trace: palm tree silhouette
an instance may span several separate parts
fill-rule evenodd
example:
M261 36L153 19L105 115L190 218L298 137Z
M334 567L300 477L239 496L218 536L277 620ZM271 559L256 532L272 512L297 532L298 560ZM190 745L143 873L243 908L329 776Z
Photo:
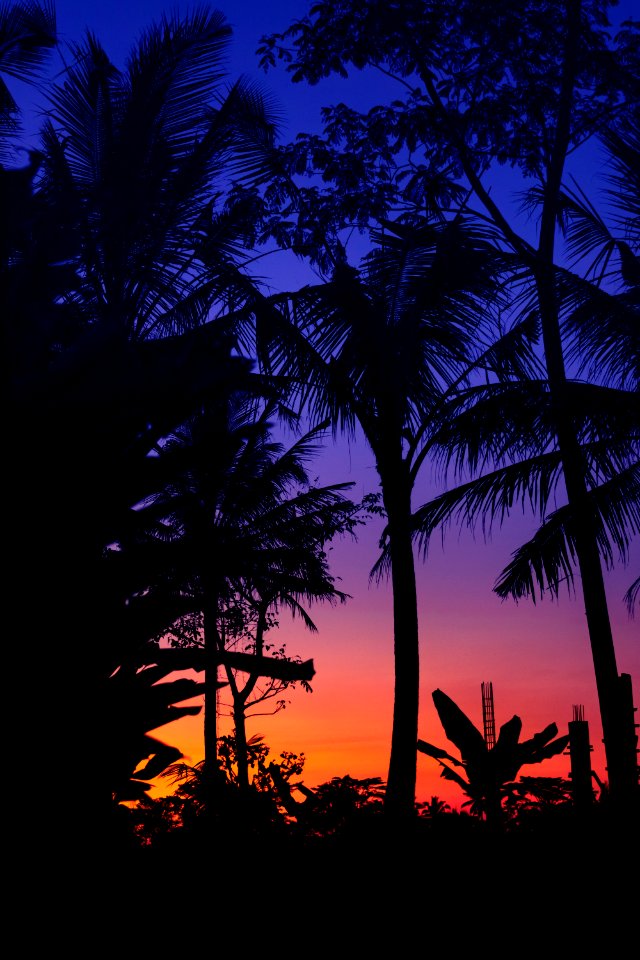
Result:
M356 506L343 495L353 484L347 482L315 487L309 479L307 462L317 453L325 424L308 432L287 449L273 438L273 417L278 407L270 402L257 415L255 397L235 391L222 399L220 405L203 411L168 438L161 451L159 460L173 463L168 472L176 478L146 506L144 513L155 520L149 535L175 542L176 556L165 565L189 599L191 610L199 613L193 642L203 648L205 669L204 770L214 791L218 776L217 753L217 715L218 665L223 664L233 702L239 786L248 787L245 718L253 696L261 703L268 691L255 689L263 673L256 668L267 652L265 636L270 615L286 608L310 630L317 629L304 606L309 602L344 602L348 596L335 586L324 550L325 544L338 534L354 529ZM227 655L241 637L246 652L250 614L257 620L249 645L256 661L239 671L249 676L241 683L237 661ZM287 685L289 681L272 677L272 691Z
M442 816L443 814L451 812L451 805L436 795L432 795L428 801L419 804L420 815L431 819Z
M424 457L424 445L431 417L435 417L444 393L467 369L483 315L480 306L496 291L489 243L485 233L468 231L461 221L421 223L414 227L387 224L378 246L366 257L360 274L346 265L337 265L332 282L271 300L292 325L287 343L279 343L279 371L292 379L290 401L317 422L327 417L335 430L352 434L358 424L375 457L387 526L388 550L376 572L390 572L393 592L395 679L393 728L385 809L393 819L414 817L419 683L419 646L416 587L411 524L413 488Z
M544 7L538 1L505 8L490 24L474 3L400 6L391 10L381 3L363 15L358 3L316 7L306 17L264 41L261 50L266 66L281 56L294 79L316 83L323 77L369 67L397 82L400 95L391 106L362 113L340 105L326 111L326 138L307 137L291 148L298 172L304 160L331 185L353 182L354 201L349 204L365 222L372 207L357 207L363 195L375 204L379 188L392 191L401 207L428 196L429 174L450 176L467 187L462 206L474 205L483 222L494 226L505 255L513 257L514 276L528 275L530 300L525 323L540 348L556 447L573 522L576 565L580 571L613 799L618 796L622 804L636 800L637 762L629 753L627 706L622 701L603 573L599 521L591 507L589 466L581 449L579 404L572 379L572 358L565 332L558 263L561 258L558 229L564 214L563 182L572 154L608 126L619 129L620 122L637 110L637 23L628 20L618 28L607 20L609 4L601 8L575 0ZM488 178L505 164L534 185L537 236L531 241L496 195ZM383 176L370 175L383 154ZM420 194L420 178L428 182ZM479 55L469 60L470 49Z
M479 524L487 530L494 519L501 523L516 502L527 501L544 520L532 538L517 549L493 588L501 597L536 597L537 592L557 595L563 584L571 588L577 567L582 571L586 605L593 636L592 646L602 715L609 742L607 760L621 805L631 804L638 788L637 752L630 704L624 715L624 686L617 674L610 631L595 631L598 590L591 597L583 566L603 562L607 568L628 560L631 544L640 531L640 479L638 451L638 374L640 370L640 343L637 332L638 250L638 165L640 155L637 118L603 136L608 155L615 233L579 190L563 192L561 200L568 249L583 268L579 275L567 267L556 269L557 298L567 353L576 375L563 386L586 483L580 511L570 497L563 506L550 507L565 479L564 458L556 438L557 416L550 382L543 377L527 379L521 374L511 382L482 384L461 392L451 400L452 420L433 441L433 454L447 465L459 464L479 475L419 507L414 519L423 549L435 528L456 518L470 527ZM627 590L628 609L633 612L637 580ZM585 539L588 530L593 542L586 552Z
M13 558L10 592L15 604L14 630L21 631L26 618L37 649L33 664L37 725L69 734L70 744L86 728L107 750L108 680L115 661L121 661L123 607L144 583L146 574L139 569L126 588L108 572L116 565L111 546L127 533L134 506L158 488L150 450L228 380L240 383L248 366L231 355L231 343L214 323L252 284L237 263L246 224L223 200L234 178L253 184L266 174L274 127L258 91L242 79L226 87L224 62L231 31L221 13L197 9L187 15L164 17L146 31L120 71L92 35L71 46L70 65L48 95L49 109L42 136L42 164L35 185L7 226L3 248L1 299L6 332L10 417L7 448L13 509L6 545ZM111 803L104 772L93 768L94 784L85 790L87 821L105 822ZM55 821L68 814L62 801L56 812L35 805L33 824L42 823L42 836L63 835ZM45 783L57 781L58 749L43 759ZM75 818L68 828L76 835L81 827Z

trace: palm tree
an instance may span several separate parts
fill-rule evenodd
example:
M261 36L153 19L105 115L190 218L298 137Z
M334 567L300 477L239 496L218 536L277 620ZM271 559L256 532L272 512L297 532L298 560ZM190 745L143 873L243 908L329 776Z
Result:
M298 172L305 162L335 190L336 183L351 187L348 200L357 211L356 224L365 221L381 192L410 204L417 193L421 202L420 180L452 175L468 189L463 206L475 205L483 223L490 223L500 235L502 248L514 257L514 273L525 271L530 279L530 313L540 343L554 438L575 530L575 552L582 583L612 791L624 804L635 791L636 765L629 763L628 738L621 726L620 686L604 581L597 519L590 509L589 466L584 461L563 323L563 305L558 283L558 227L564 211L563 182L569 157L597 133L629 113L638 100L638 23L627 20L616 32L606 18L612 5L570 0L561 3L532 0L500 7L500 15L489 19L474 1L454 0L393 6L372 0L367 6L346 0L338 5L316 5L306 17L263 42L264 64L272 64L280 56L295 79L314 83L335 72L345 75L348 67L377 70L397 83L406 98L364 114L339 106L326 112L327 140L309 137L291 151ZM537 238L520 229L488 183L487 174L499 171L506 164L537 186ZM365 191L357 175L362 171L370 206L357 203Z
M562 327L562 301L558 294L556 259L557 223L563 207L562 184L566 162L579 121L576 106L582 57L587 55L581 5L577 0L572 0L565 5L557 103L554 113L552 145L543 157L539 172L539 230L537 243L534 248L516 234L479 180L468 150L462 146L458 154L464 170L486 212L503 232L506 241L530 271L541 335L554 437L572 522L575 553L580 573L600 707L608 769L612 795L624 807L632 810L637 796L637 760L629 755L629 738L624 729L621 689L603 574L599 521L591 507L589 485L589 467L580 444L580 431L573 386L567 372L568 357Z
M282 608L301 618L307 629L316 629L303 603L323 601L344 602L348 596L336 588L328 568L324 545L336 535L353 529L356 506L343 495L352 484L346 483L318 487L310 484L306 464L317 451L323 425L305 434L288 449L273 439L271 418L278 408L269 402L256 417L255 398L235 391L223 398L219 408L210 407L169 437L161 450L160 461L182 464L182 470L170 467L175 479L143 509L150 535L174 542L177 557L165 567L189 598L190 608L198 614L190 642L203 649L205 713L204 717L205 771L213 791L217 777L217 712L218 666L224 664L233 701L240 786L248 786L245 716L259 679L267 672L256 669L267 653L265 637L270 618ZM256 627L249 643L253 657L241 672L250 674L244 684L239 683L237 660L227 654L240 636L247 650L247 610L256 615ZM292 681L271 675L278 689ZM239 614L242 622L230 627ZM266 698L263 689L256 702Z
M566 268L556 270L556 294L568 355L576 374L563 387L584 474L585 491L578 511L567 487L567 504L550 510L550 504L566 477L562 449L557 439L557 417L551 381L545 378L478 385L453 399L451 422L434 441L433 453L446 465L462 464L474 477L417 509L414 522L424 549L434 528L455 518L470 526L480 523L487 530L492 519L502 521L517 501L527 500L544 521L532 538L517 549L494 587L500 597L536 597L537 592L557 595L562 585L572 588L577 567L581 572L587 612L593 636L592 647L607 750L607 762L615 796L624 805L637 797L638 775L632 704L627 704L625 679L618 677L610 632L595 630L598 609L604 618L604 597L597 588L589 592L602 562L609 568L628 559L630 546L640 531L640 463L638 447L638 374L640 370L640 343L637 330L640 237L638 231L640 143L636 116L603 137L607 149L615 233L579 190L565 191L561 199L569 248L584 270L579 275ZM601 559L596 560L584 546L587 531ZM626 594L629 607L633 611L634 583Z
M253 184L265 174L274 128L259 93L242 79L225 87L224 58L231 32L221 13L198 9L187 15L164 17L145 32L122 71L115 68L94 36L71 47L71 65L49 93L49 118L43 130L41 172L10 225L3 255L0 297L8 347L10 422L7 448L12 506L7 547L12 559L13 632L18 637L27 625L36 650L38 726L65 731L92 729L92 737L108 742L106 702L122 608L145 582L144 571L121 592L114 592L109 547L127 531L135 505L158 488L150 450L226 381L241 382L249 366L230 356L232 343L212 320L227 311L253 283L236 264L247 225L240 214L222 203L234 177ZM94 787L85 794L96 818L109 813L110 797L98 770ZM37 808L31 820L44 819L43 832L61 836L55 813ZM55 783L59 761L56 750L50 750L42 779Z
M451 813L451 805L436 795L432 795L429 801L418 804L420 811L420 815L430 819L433 819L447 813Z
M361 273L339 264L331 282L319 287L309 287L271 302L290 320L290 333L278 345L278 371L292 378L291 402L316 422L329 418L334 430L352 433L358 424L375 458L388 532L388 563L393 591L395 682L392 738L385 810L395 820L405 820L415 815L416 747L419 698L419 642L416 585L412 539L412 493L424 456L425 437L443 395L467 369L482 319L481 307L495 291L493 263L486 235L467 231L462 221L425 222L415 227L387 224L378 246L365 259Z

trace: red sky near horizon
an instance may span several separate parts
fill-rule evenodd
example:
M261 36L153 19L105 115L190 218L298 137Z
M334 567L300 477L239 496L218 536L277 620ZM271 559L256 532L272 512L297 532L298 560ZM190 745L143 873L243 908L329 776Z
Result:
M496 730L516 713L522 719L522 741L555 722L560 736L567 733L575 705L583 705L592 743L592 768L603 781L607 778L593 667L579 580L574 598L562 593L558 601L502 601L491 591L494 582L516 548L535 528L516 514L488 543L466 531L450 530L442 547L439 537L434 538L427 560L417 559L421 670L421 700L419 736L459 757L456 747L447 740L432 701L432 691L439 687L459 705L479 729L483 730L481 684L489 680L493 684ZM297 688L284 694L290 704L278 714L257 716L248 722L248 735L262 734L275 761L283 750L306 754L302 781L309 787L346 775L358 779L387 776L393 711L393 630L390 586L368 582L368 573L376 557L378 530L372 525L361 529L357 543L345 538L335 543L329 555L337 586L353 597L341 606L316 606L309 610L320 632L311 635L299 622L283 616L277 635L278 643L287 642L287 654L313 660L316 671L311 694ZM636 544L629 566L606 576L619 673L630 673L634 682L634 703L638 703L637 680L640 673L638 621L630 618L622 599L640 559L640 545ZM373 490L376 480L363 442L349 452L329 450L322 464L322 483L355 479L354 498ZM441 777L437 761L418 753L417 800L424 801L435 795L459 810L466 797L457 785ZM153 734L181 746L188 764L202 760L202 721L199 715L160 729ZM569 777L570 758L563 754L539 764L521 768L520 775ZM231 733L231 722L221 720L221 732ZM163 783L154 795L172 791Z
M466 532L448 531L443 550L436 536L426 562L417 561L421 649L421 706L419 736L458 755L445 736L430 697L435 687L444 690L482 730L481 683L493 682L496 728L516 714L523 720L522 740L555 722L561 735L566 733L574 705L582 705L589 723L593 768L603 780L606 776L593 668L579 580L575 599L562 594L559 601L501 601L492 591L493 583L517 546L532 533L531 521L515 514L488 544ZM283 750L306 754L303 782L311 787L337 776L386 778L389 759L393 702L393 635L391 597L388 585L369 584L368 575L376 556L378 530L373 524L360 530L358 542L337 541L330 553L332 574L339 579L338 586L353 597L343 606L310 608L319 631L314 635L283 616L278 636L289 654L315 660L314 692L290 691L288 708L274 716L258 716L248 722L248 735L262 734L275 760ZM261 34L281 30L308 11L307 0L277 0L270 4L221 0L214 5L226 13L236 37L230 65L233 71L252 73L279 100L289 136L319 123L319 108L333 100L372 94L358 77L312 88L291 84L282 69L259 74L255 54ZM56 2L59 30L66 41L80 39L86 26L93 30L117 64L140 32L160 11L177 6L160 0L115 0L101 8L88 8L78 0ZM619 673L630 673L634 681L634 703L639 703L640 654L638 620L630 619L622 599L640 564L640 549L636 542L629 566L606 576ZM324 482L355 481L354 499L378 489L373 460L364 444L329 443L317 469ZM465 797L457 786L441 778L437 762L419 753L417 799L426 801L435 794L459 809ZM154 735L181 748L188 764L202 760L202 718L198 715L159 729ZM569 776L569 756L559 756L539 765L522 768L523 775ZM429 498L426 479L416 488L415 505ZM294 288L298 280L287 275L280 282Z

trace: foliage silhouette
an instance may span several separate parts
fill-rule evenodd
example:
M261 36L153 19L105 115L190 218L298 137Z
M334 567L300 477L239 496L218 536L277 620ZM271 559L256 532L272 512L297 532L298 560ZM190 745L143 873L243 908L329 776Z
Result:
M324 427L309 432L287 449L272 434L275 406L269 403L257 415L254 398L236 392L222 399L220 406L207 409L168 438L159 452L159 461L173 461L173 481L144 508L154 522L149 525L150 536L166 543L174 553L171 576L182 584L181 593L190 595L196 618L190 621L190 636L184 632L184 620L167 634L169 642L199 646L205 651L205 759L215 776L218 744L216 695L219 663L226 667L227 691L231 694L238 762L238 783L243 790L249 786L245 723L247 710L284 690L293 681L272 677L265 687L257 687L261 675L256 668L242 681L232 659L225 661L225 651L242 648L254 655L256 666L267 652L268 616L286 608L311 631L316 628L304 605L308 602L344 602L348 597L333 584L324 545L336 535L355 530L357 506L343 495L353 484L312 485L308 473L308 462L317 452ZM255 631L250 631L249 619L255 619ZM276 652L275 657L290 659Z
M630 116L628 128L602 135L607 146L607 163L612 168L610 196L618 232L614 234L585 196L576 191L562 196L565 240L577 260L590 262L588 278L558 269L558 288L568 346L578 376L586 376L589 382L577 379L567 383L574 422L584 458L598 544L603 561L609 569L617 558L626 563L632 539L640 532L640 498L638 484L637 389L640 360L637 319L638 255L640 240L637 227L638 183L632 172L640 162L637 119ZM477 474L485 467L485 474L431 501L416 512L416 523L424 548L434 527L447 522L454 516L472 526L480 523L484 530L494 516L502 522L516 500L526 500L546 519L534 538L517 550L495 587L500 596L536 596L536 590L557 595L562 583L572 587L577 546L571 508L567 505L548 511L562 477L561 458L553 440L553 414L546 382L519 382L478 386L453 399L453 421L434 442L434 455L445 464L464 465ZM626 595L633 608L633 585Z
M285 213L293 223L293 239L329 223L326 237L340 255L340 231L349 226L365 228L396 210L407 220L438 202L452 211L473 211L496 230L503 253L512 259L514 281L528 277L524 307L514 315L512 331L528 329L541 345L553 440L567 496L575 547L574 559L581 576L612 795L627 811L637 802L637 757L630 749L602 569L602 527L590 495L589 479L576 418L577 389L571 381L568 364L575 359L563 325L563 289L558 278L558 229L567 208L563 182L572 154L598 133L618 135L638 101L638 24L630 20L615 33L607 17L613 3L591 0L496 2L490 18L474 0L413 0L400 4L326 1L318 3L281 33L265 38L260 49L266 68L281 60L294 81L314 84L335 73L346 77L350 68L383 74L400 95L361 114L341 103L324 111L325 137L300 137L282 154L291 176L307 173L317 180ZM489 184L504 164L514 169L531 188L537 233L534 240L509 216ZM532 551L518 558L520 567L528 564L533 575L513 579L514 593L534 589L537 575L563 576L563 551L545 550L546 538L541 534ZM631 512L614 520L633 536L637 526ZM536 556L545 556L546 570L535 569ZM636 491L626 483L624 497ZM604 348L613 331L604 331Z
M386 783L379 777L356 779L350 776L334 777L311 790L302 782L291 783L287 768L272 762L267 769L279 799L299 835L307 840L328 839L345 840L356 836L379 823L384 808ZM298 800L294 795L294 790L303 795L304 800Z
M220 737L217 770L219 782L213 796L215 806L211 807L211 794L204 760L192 765L180 761L166 767L160 776L175 785L174 793L154 800L142 798L132 811L132 818L139 845L163 850L198 851L209 850L211 840L217 855L231 851L247 850L255 854L259 852L258 844L293 839L289 823L268 771L269 748L261 735L251 736L242 748L253 774L249 788L241 787L238 777L238 758L235 737ZM304 756L284 752L278 760L283 783L300 774L304 766Z
M19 2L4 3L0 9L0 164L4 165L16 160L14 142L20 135L19 123L21 111L10 89L11 80L16 79L24 83L36 83L42 75L57 41L57 30L55 8L51 0L19 0ZM3 212L7 210L3 203Z
M161 775L166 768L182 757L181 751L150 736L149 732L184 716L196 715L202 710L200 706L176 706L181 702L198 698L202 692L202 684L185 677L167 680L175 671L174 666L165 660L163 665L149 663L143 666L129 662L115 672L110 681L110 691L112 710L109 726L111 733L109 744L109 758L101 761L109 765L113 799L117 803L138 801L149 792L152 780ZM153 662L153 651L149 650L147 659Z
M131 657L113 672L108 684L107 725L110 732L107 755L101 757L99 763L107 770L112 796L115 806L143 802L157 779L175 770L183 755L177 747L151 736L150 732L186 716L194 716L202 713L203 682L183 675L187 671L203 672L203 651L190 649L164 649L148 642L135 657ZM220 651L220 661L228 660L236 670L260 671L260 675L284 685L300 682L307 683L312 677L312 665L247 654ZM248 766L256 765L256 745L253 741L248 748ZM231 775L227 765L225 769L230 780L237 783ZM200 702L181 706L187 700ZM224 682L218 682L218 688L225 687Z
M519 790L514 781L522 766L541 762L563 752L569 744L569 735L557 737L557 726L553 723L526 741L519 742L522 720L515 715L501 727L494 748L489 748L482 734L456 704L438 688L432 695L435 706L447 737L459 749L462 759L458 760L446 751L420 739L417 744L417 750L438 761L442 768L441 776L458 784L470 799L464 805L470 806L472 812L485 817L488 823L495 827L502 826L504 819L503 802ZM462 768L466 778L454 770L449 764Z
M431 818L438 817L445 813L451 812L451 805L437 796L432 795L428 801L416 803L416 807L420 816Z
M34 729L52 731L50 756L40 756L39 775L44 784L60 783L60 749L89 750L99 761L88 765L82 804L70 803L68 791L58 789L24 798L25 835L36 844L57 836L66 850L73 835L103 843L113 792L120 798L135 789L144 805L146 792L137 762L152 748L155 757L145 777L169 757L146 738L154 719L176 715L173 697L190 688L147 689L152 674L133 672L140 646L193 607L193 596L178 591L162 550L145 550L143 505L171 480L151 451L205 406L245 381L251 366L232 354L247 353L243 322L249 315L269 336L260 349L279 351L296 328L278 301L266 302L239 263L247 237L256 233L247 196L270 175L274 127L258 90L243 80L223 90L223 57L230 30L221 14L200 8L183 18L169 17L148 30L122 72L115 69L93 36L74 46L63 81L50 92L50 119L43 132L42 153L21 170L0 169L5 216L1 224L0 302L8 350L7 538L11 637L33 637L32 669ZM422 207L439 216L449 200L462 197L458 184L441 167L437 149L428 167L411 178ZM1 8L1 24L36 13L27 65L41 66L40 52L54 39L48 4L13 3ZM300 366L327 376L337 411L348 376L326 349L294 335ZM461 149L456 159L516 254L531 266L531 252L513 233L482 185L472 159ZM363 305L361 279L340 268L317 301L323 311L335 293L347 308ZM112 691L121 682L137 690L123 737L111 743ZM417 234L389 223L380 252L392 260L405 241L410 249ZM445 288L434 284L454 316L479 290L447 286L454 272L448 269ZM234 653L225 662L292 679L286 663L249 662ZM516 163L535 155L536 143L526 142L531 120L520 109ZM543 222L570 211L565 197L550 188L543 198ZM316 308L313 291L304 291L296 306L303 325ZM596 34L587 51L596 67L611 60ZM605 114L620 85L604 83L598 109ZM398 803L407 812L415 743ZM307 250L330 247L331 236L323 226ZM384 262L364 280L385 291ZM375 3L355 10L358 17L389 13ZM541 303L551 286L544 267L538 280ZM14 117L13 103L0 100L1 122ZM15 670L24 670L24 643L16 643ZM471 117L475 158L485 152ZM519 56L522 70L539 71L536 59ZM578 116L591 129L588 105L581 101ZM440 370L439 387L459 374ZM451 236L460 222L454 222L436 232ZM157 650L159 677L169 661ZM26 755L34 746L31 731L22 749ZM103 762L117 746L117 763ZM230 801L227 824L239 809ZM473 19L473 5L464 3L464 14ZM387 509L395 538L395 510ZM263 352L267 372L275 363ZM161 701L148 708L147 694ZM24 67L27 49L17 49Z
M393 592L395 690L391 752L387 790L387 809L390 817L404 819L414 816L418 709L419 653L416 584L411 535L412 494L423 459L423 448L431 416L436 419L443 394L468 371L489 302L497 294L495 257L485 232L470 230L462 218L451 222L424 221L413 227L387 223L376 247L365 257L361 271L339 264L330 282L271 299L290 325L289 342L280 346L278 371L293 381L289 402L317 423L327 418L333 429L351 435L359 426L375 458L389 542L388 566Z
M241 217L223 205L233 177L255 183L266 175L274 127L257 90L243 79L225 88L224 58L231 30L220 13L198 9L183 17L164 17L144 34L122 71L116 70L94 36L74 45L61 82L48 90L49 111L42 135L40 166L1 172L5 184L19 173L27 186L2 220L0 298L5 333L10 421L7 438L9 517L7 548L12 560L8 590L14 606L13 628L22 630L27 616L37 652L32 661L36 726L74 732L67 748L83 752L84 731L91 731L92 753L108 756L109 681L115 669L184 610L184 598L164 596L164 604L144 603L155 568L134 564L117 545L136 524L136 507L161 485L152 447L227 385L240 386L252 366L231 354L233 343L216 322L252 283L233 260L246 232ZM56 837L93 833L106 846L112 801L107 767L92 764L87 772L83 810L72 809L60 791L45 810L34 798L28 826L33 842L55 842ZM54 784L59 778L58 752L42 758L43 781Z

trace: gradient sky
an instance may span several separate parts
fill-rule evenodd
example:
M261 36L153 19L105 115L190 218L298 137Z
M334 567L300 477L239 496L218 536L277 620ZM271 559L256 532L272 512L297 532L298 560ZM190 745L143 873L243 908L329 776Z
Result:
M523 740L554 721L564 735L575 705L583 705L593 748L592 767L603 780L606 776L593 668L579 580L575 597L562 596L558 602L502 601L492 592L493 583L515 548L534 530L530 517L514 515L488 544L466 532L449 531L443 548L435 538L427 561L417 566L421 645L421 704L419 737L458 754L445 737L430 697L435 687L443 690L482 728L481 682L493 682L497 728L517 713L523 721ZM345 606L310 609L320 631L313 636L297 622L282 621L277 640L286 642L288 654L314 659L316 673L311 692L291 691L287 708L275 716L258 716L248 722L248 734L263 734L275 759L282 750L306 754L303 782L312 787L335 776L386 777L389 757L393 699L393 641L390 588L368 583L368 573L376 557L378 529L374 524L360 531L358 542L337 541L330 552L332 573L352 599ZM307 0L273 0L269 2L221 0L217 5L235 29L229 67L230 78L242 72L255 76L276 99L283 119L283 139L319 128L319 107L339 99L357 107L376 102L376 91L360 75L311 87L291 83L281 68L265 75L257 69L256 49L262 34L281 30L308 11ZM93 31L118 66L138 33L162 10L186 7L154 0L116 0L97 6L73 0L61 0L56 5L60 35L65 40L79 39L85 26ZM632 674L635 704L639 702L640 653L638 619L631 621L621 598L640 567L640 547L636 542L629 567L606 576L619 673ZM354 498L377 490L377 475L364 442L329 445L316 470L322 482L355 481ZM437 762L419 753L417 798L423 801L436 794L458 809L465 798L458 787L440 778ZM202 718L196 716L157 730L155 736L181 747L189 764L202 760ZM277 256L261 262L263 274L275 289L299 285L309 279L304 270ZM568 755L521 769L523 775L568 776ZM416 506L435 492L426 469L416 488ZM577 170L587 191L595 171L593 157ZM504 174L494 187L506 198L514 186ZM618 16L638 14L635 2L620 3Z

